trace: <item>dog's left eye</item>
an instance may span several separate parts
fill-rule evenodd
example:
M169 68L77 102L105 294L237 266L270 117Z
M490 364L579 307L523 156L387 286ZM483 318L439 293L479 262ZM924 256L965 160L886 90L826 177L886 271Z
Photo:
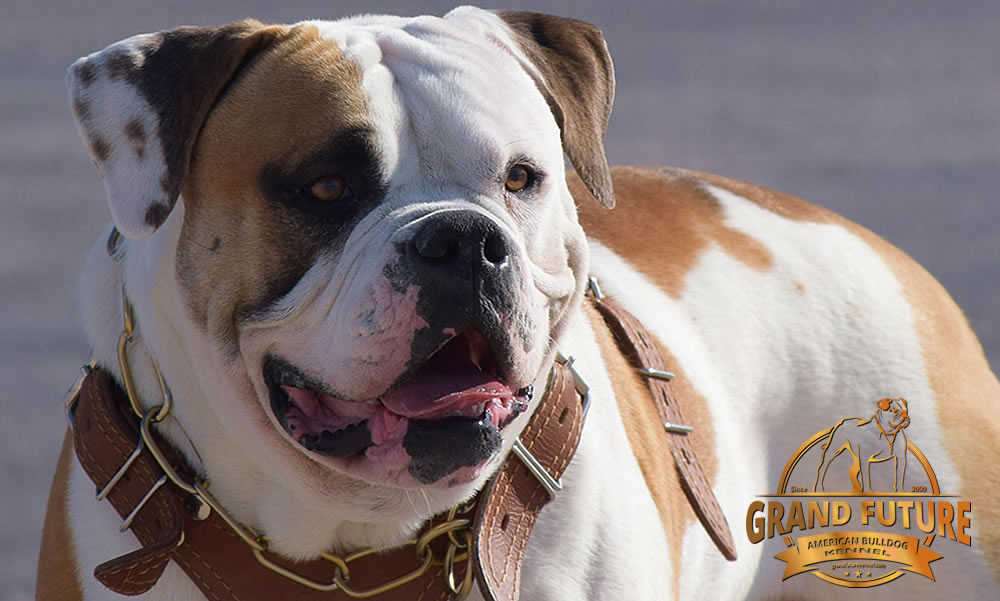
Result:
M530 166L522 164L516 164L509 169L505 183L505 187L507 191L517 193L529 187L534 183L536 176L535 172Z
M337 176L328 176L317 180L310 186L308 190L311 195L318 200L328 202L336 201L342 198L348 190L343 179Z

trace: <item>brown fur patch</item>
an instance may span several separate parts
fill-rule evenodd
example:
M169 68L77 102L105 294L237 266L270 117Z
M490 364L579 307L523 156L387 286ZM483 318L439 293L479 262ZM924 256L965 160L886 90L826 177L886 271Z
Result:
M115 80L128 80L135 67L135 60L128 52L122 51L107 58L105 65L106 70L109 78Z
M111 152L111 146L103 137L94 137L91 141L91 147L93 151L95 159L100 163L106 162L110 156Z
M676 168L671 168L663 170L678 177L687 177L704 182L729 191L753 202L768 211L794 221L805 221L819 223L833 222L848 223L845 219L828 210L793 196L747 182L691 170Z
M87 121L90 115L90 105L88 102L80 100L79 98L75 98L72 103L72 108L74 113L81 122Z
M610 331L597 311L587 302L585 309L601 349L601 354L611 379L618 405L633 451L659 512L662 525L669 541L674 580L674 599L678 596L679 577L683 569L681 561L683 533L688 527L699 524L681 486L672 457L668 441L647 385L635 371L618 348ZM677 376L671 383L677 397L685 422L694 428L694 432L687 435L709 481L714 482L718 468L718 461L714 453L715 431L706 401L694 388L684 374L683 368L661 340L659 346L668 366Z
M146 224L154 228L158 228L165 221L172 209L172 203L164 202L152 202L145 213L144 220Z
M97 74L96 68L92 63L88 61L76 68L76 74L83 87L88 87L95 81Z
M145 153L146 139L146 133L142 125L136 118L127 122L123 129L126 137L130 143L133 149L141 159Z
M260 186L260 172L277 161L292 170L295 164L328 149L324 148L338 132L369 125L359 66L343 59L336 42L322 37L314 26L300 26L261 56L241 74L209 116L193 154L192 167L183 192L186 214L178 252L178 273L195 319L220 340L232 340L237 318L245 308L257 306L293 285L312 263L323 245L284 205L267 196Z
M769 250L754 238L725 225L723 211L718 201L699 184L704 179L692 172L625 167L615 167L612 172L618 205L614 212L603 211L586 200L589 194L574 173L567 178L570 189L579 206L580 221L584 231L629 260L673 297L679 297L683 293L686 275L694 266L701 253L715 244L751 268L766 272L773 264L773 258Z
M36 601L77 601L83 598L78 565L75 555L72 529L68 514L68 489L71 469L73 464L73 448L71 436L67 433L64 438L50 492L43 531L37 573L35 596Z
M931 386L937 399L937 415L924 417L938 420L945 434L943 442L962 479L962 489L959 494L972 502L976 536L973 545L983 553L993 568L995 578L1000 580L1000 505L995 492L1000 489L1000 466L982 459L996 454L996 440L1000 439L1000 383L992 372L980 344L962 311L936 279L905 253L869 230L834 213L792 197L745 183L710 175L678 170L748 198L768 210L793 220L838 224L862 239L885 260L901 284L914 313L914 320Z

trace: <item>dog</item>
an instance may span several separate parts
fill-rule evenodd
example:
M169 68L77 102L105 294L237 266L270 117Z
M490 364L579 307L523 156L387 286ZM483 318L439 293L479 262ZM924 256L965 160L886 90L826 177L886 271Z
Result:
M492 12L462 6L441 18L368 16L284 26L245 21L218 27L192 27L131 37L76 62L67 75L73 111L86 146L103 178L116 233L102 237L86 259L81 279L85 326L95 362L121 382L117 346L127 311L135 330L125 351L143 410L161 402L160 376L173 397L173 411L159 429L235 519L266 535L271 551L291 560L404 544L429 517L470 500L496 471L539 403L558 350L571 356L593 399L576 453L528 541L520 584L523 599L809 599L855 594L809 577L781 582L769 556L740 535L746 504L773 484L792 444L815 431L831 409L858 412L885 394L904 394L923 417L910 427L941 474L942 486L971 499L976 515L975 544L928 585L908 577L879 593L891 598L996 598L1000 551L1000 468L990 462L1000 430L995 409L1000 387L961 311L937 282L904 254L862 227L804 201L746 183L683 169L608 167L602 143L614 95L614 69L600 30L580 21L525 12ZM716 550L682 492L672 462L642 449L649 393L584 295L591 275L651 332L669 363L694 449L735 534L738 559L729 563ZM53 483L39 564L38 599L118 599L91 574L94 566L139 546L109 503L100 501L67 441ZM174 562L141 599L206 599ZM452 424L478 418L472 437L452 431ZM418 424L433 434L406 442Z
M903 491L907 457L907 438L905 430L909 425L908 405L905 399L882 398L877 402L875 413L867 419L857 418L847 418L840 420L830 433L822 449L823 453L817 471L817 479L813 491L818 492L825 490L823 485L826 473L833 461L846 450L854 459L850 471L850 480L853 492L874 491L879 490L872 485L871 465L892 460L893 480L891 492Z

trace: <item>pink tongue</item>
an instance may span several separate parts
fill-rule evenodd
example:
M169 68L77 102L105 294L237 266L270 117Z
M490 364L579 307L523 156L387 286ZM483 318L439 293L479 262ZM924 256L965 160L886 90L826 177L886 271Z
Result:
M455 370L446 372L427 367L399 388L380 399L384 406L395 413L409 418L425 416L442 412L459 412L468 407L496 398L513 397L511 390L488 373L480 371L469 365L467 370Z

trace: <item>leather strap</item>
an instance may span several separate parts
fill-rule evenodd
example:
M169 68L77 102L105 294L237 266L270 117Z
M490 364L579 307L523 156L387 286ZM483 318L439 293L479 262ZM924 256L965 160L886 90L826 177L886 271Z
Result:
M550 498L547 491L523 463L509 456L502 469L480 494L489 501L479 504L475 523L474 544L475 575L485 601L518 600L522 562L529 537L539 513ZM556 364L561 369L554 369L548 386L544 412L536 412L519 439L542 461L551 476L559 480L576 451L582 430L584 415L583 406L575 388L575 380L570 370ZM567 432L569 436L550 436L552 430Z
M82 382L71 423L76 454L79 462L95 485L98 493L105 488L136 448L139 440L138 422L122 409L128 406L124 393L114 383L110 375L102 370L94 370ZM168 487L161 486L148 500L130 527L143 546L138 550L98 565L94 572L98 580L121 594L134 595L145 592L158 580L183 536L184 520L178 504ZM106 498L123 519L137 506L163 474L158 464L148 452L141 452L128 471L111 490Z
M201 522L186 510L186 493L168 481L153 492L129 525L142 546L135 551L100 564L93 573L110 590L131 596L147 592L158 580L169 561L176 561L207 598L214 601L247 601L252 599L343 600L350 598L340 590L322 592L291 581L260 564L249 547L225 523L215 511ZM472 531L474 559L459 564L454 577L461 584L468 569L475 569L485 598L492 600L517 600L521 557L538 512L549 500L544 488L512 453L476 501ZM138 426L124 392L106 371L96 368L83 379L75 400L70 404L75 450L80 463L100 492L139 445ZM556 363L545 394L520 439L552 476L559 478L575 452L583 425L583 406L570 369ZM375 587L418 568L422 563L411 545L360 558L350 563L350 586L358 590ZM106 497L123 519L133 511L164 474L147 449L142 451ZM418 579L369 598L378 601L446 600L452 597L445 584L444 566L434 565ZM271 554L266 558L319 582L330 582L335 572L334 564L322 559L293 564ZM158 440L172 467L183 477L193 479L193 475L178 453L166 442ZM432 523L445 521L440 515Z
M734 541L727 521L689 441L685 432L671 431L665 427L673 457L682 487L695 513L720 552L731 562L737 557ZM621 349L633 366L641 370L648 368L668 374L663 356L654 338L641 324L638 320L610 298L599 296L591 299L614 335ZM678 425L685 424L679 405L668 379L647 376L646 380L661 421L665 424Z

